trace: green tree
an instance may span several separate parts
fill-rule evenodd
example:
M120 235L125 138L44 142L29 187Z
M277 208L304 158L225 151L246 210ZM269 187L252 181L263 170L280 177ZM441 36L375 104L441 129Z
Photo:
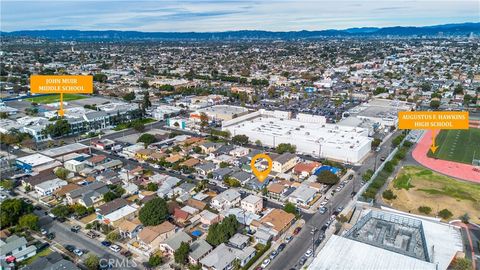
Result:
M145 125L143 123L139 122L135 122L133 125L134 130L138 131L139 132L143 132L145 129Z
M374 138L374 139L371 144L372 149L376 149L380 144L382 141L382 140L378 138Z
M239 225L237 220L234 215L230 215L230 216L225 218L222 222L211 225L209 228L207 236L206 241L212 245L216 246L229 240L231 236L235 234L237 230Z
M5 228L11 226L17 225L19 218L23 215L30 214L33 210L33 206L27 203L20 199L7 199L1 203L0 208L0 224L1 228Z
M188 263L188 257L190 249L190 245L189 244L185 242L181 242L181 244L179 248L174 252L174 258L175 262L180 264L184 264Z
M291 144L285 143L280 143L276 148L276 153L281 154L288 152L293 153L295 153L297 147Z
M249 143L249 139L248 136L244 135L237 135L233 137L232 138L232 143L239 145L245 145Z
M392 173L394 170L394 166L392 162L391 161L387 161L389 162L386 162L384 166L384 170L389 173Z
M156 255L152 255L149 257L148 264L152 267L156 267L162 264L163 260L164 259L160 256L155 254Z
M144 95L144 96L142 104L144 109L146 109L152 106L152 105L149 98L149 92L145 92Z
M121 239L121 237L119 233L115 231L111 231L113 232L108 233L106 237L107 240L113 242L117 241Z
M72 206L72 208L76 215L81 216L82 216L88 213L88 209L84 206L79 204L76 204Z
M362 176L362 180L365 181L369 181L371 177L372 177L374 172L372 172L374 171L370 169L366 171Z
M71 214L69 206L64 205L60 204L56 206L51 210L51 213L57 217L65 218L66 217Z
M151 144L156 142L157 140L155 136L151 134L147 133L143 133L137 140L137 144L139 142L143 142L145 145L145 147Z
M295 205L293 203L289 202L287 202L284 207L283 210L288 213L294 214L295 215L297 214L297 210Z
M54 124L51 124L47 125L43 131L44 134L49 135L55 138L63 136L69 134L71 130L71 127L67 120L63 119L59 119L61 120L57 120Z
M94 75L93 78L94 81L99 82L105 83L106 82L108 78L105 74L99 73L98 73Z
M430 103L430 107L433 109L438 109L440 107L441 103L439 100L431 100Z
M261 147L262 146L262 142L260 140L256 140L255 143L255 145Z
M464 90L462 85L460 84L458 84L454 89L454 95L462 95L464 94Z
M453 261L450 269L455 270L470 270L473 268L470 260L466 258L455 258Z
M454 214L447 209L442 209L442 210L438 212L438 217L439 215L442 219L446 220L450 219L453 215Z
M63 180L66 180L70 172L70 171L64 168L61 167L59 168L55 171L55 175L59 178Z
M334 185L338 183L339 181L339 177L335 174L327 170L322 170L317 176L317 182L320 183L328 185Z
M158 189L158 185L155 183L151 182L147 184L146 189L148 191L157 191Z
M87 257L84 262L85 266L90 270L95 270L99 269L100 265L100 261L98 256L95 255L90 253Z
M220 168L225 168L230 166L231 165L227 162L223 162L223 161L219 164Z
M432 210L431 207L425 206L420 206L419 208L418 206L418 211L421 213L427 214L427 215L431 213Z
M396 198L396 194L395 196L392 190L388 189L389 190L385 190L382 194L382 196L384 199L391 200L392 200Z
M21 216L19 219L19 226L22 228L26 228L32 230L38 230L39 226L38 221L39 223L39 219L37 215L33 214L28 214Z
M154 226L164 222L168 215L168 208L166 202L163 198L156 198L149 201L140 209L139 216L140 220L144 226Z
M202 131L205 130L205 129L208 125L209 119L207 115L203 112L201 113L200 114L200 127Z
M459 217L462 222L466 224L468 224L470 219L470 217L468 213L467 213L463 214L463 215Z
M135 99L135 94L134 92L130 92L126 94L123 97L124 100L129 102Z
M0 186L4 188L6 190L12 190L14 188L14 184L12 180L8 179L4 179L0 181Z
M110 191L106 192L103 196L104 203L105 202L109 202L120 197L119 195L112 191Z

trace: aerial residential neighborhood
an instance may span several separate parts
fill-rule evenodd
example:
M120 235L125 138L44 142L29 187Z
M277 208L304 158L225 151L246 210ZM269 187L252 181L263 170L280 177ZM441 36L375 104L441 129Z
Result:
M214 270L309 269L396 269L468 270L480 267L480 25L473 1L451 6L449 2L429 5L428 13L417 3L404 3L409 9L443 19L425 22L391 3L365 3L354 9L345 3L292 2L210 1L165 3L120 1L107 7L103 1L71 2L44 1L45 8L33 3L21 6L26 15L19 16L19 4L12 0L2 6L0 41L0 270L190 269ZM55 92L38 92L36 79L49 81L73 79L83 91L69 92L54 85ZM475 15L454 20L457 11ZM439 126L426 128L430 120ZM376 13L386 16L372 21ZM79 86L84 78L88 85Z

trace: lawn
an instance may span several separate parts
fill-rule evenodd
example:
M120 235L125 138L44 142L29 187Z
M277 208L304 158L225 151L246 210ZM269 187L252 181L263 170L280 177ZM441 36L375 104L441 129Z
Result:
M25 260L20 263L22 265L28 265L32 263L35 260L40 257L44 257L52 253L52 250L49 248L45 248L45 249L41 251L32 257L29 258Z
M477 159L480 159L480 129L471 128L467 130L441 130L436 139L436 143L439 147L434 155L431 151L428 152L428 156L440 159L464 163L468 164L472 164L472 160L475 154Z
M157 121L155 119L149 118L144 118L142 119L138 119L134 121L130 122L122 123L116 126L113 130L118 131L130 128L132 128L136 123L147 124Z
M423 206L429 206L432 210L431 216L435 216L441 209L447 209L454 214L451 219L455 219L467 212L472 221L478 223L480 222L480 185L473 183L460 181L431 171L431 170L415 166L405 166L391 183L388 188L398 197L390 201L385 201L400 210L414 213L418 213L418 207Z
M58 102L60 101L60 94L51 94L53 95L49 95L36 97L26 99L27 101L34 102L41 104L46 104ZM88 98L88 97L84 95L74 94L63 94L63 101L70 101Z

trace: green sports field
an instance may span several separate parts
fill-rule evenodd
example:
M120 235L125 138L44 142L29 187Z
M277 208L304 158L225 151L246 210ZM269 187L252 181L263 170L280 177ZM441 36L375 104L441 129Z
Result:
M34 102L41 104L46 104L58 102L60 101L60 94L51 94L53 95L42 96L30 98L26 99L27 101ZM64 94L63 97L63 101L69 101L82 99L87 98L87 96L75 94Z
M428 156L440 159L464 163L468 164L472 164L472 160L475 154L476 159L480 159L480 129L471 128L467 130L441 130L436 139L436 143L439 147L433 155L431 151L428 152Z

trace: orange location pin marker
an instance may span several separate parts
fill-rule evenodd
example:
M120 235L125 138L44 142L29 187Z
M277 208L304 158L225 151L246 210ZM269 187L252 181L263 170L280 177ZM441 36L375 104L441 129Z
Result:
M272 169L272 160L267 154L263 153L262 154L258 154L253 157L250 164L254 175L255 175L260 182L263 182L267 177L271 171ZM255 164L257 159L263 159L267 160L268 164L268 166L266 170L260 171L256 168Z

